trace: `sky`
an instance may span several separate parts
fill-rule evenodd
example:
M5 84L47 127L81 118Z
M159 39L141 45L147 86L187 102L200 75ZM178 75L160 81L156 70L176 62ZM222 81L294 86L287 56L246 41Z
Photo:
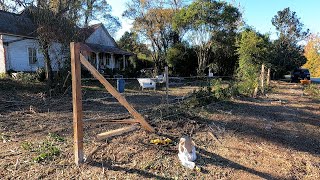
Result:
M291 11L295 11L301 22L309 29L311 33L320 33L320 0L226 0L229 2L236 1L237 6L240 2L241 10L242 14L243 12L243 17L247 25L252 26L253 28L261 33L271 33L271 39L276 39L277 35L275 29L271 23L271 19L276 15L278 11L282 10L289 6ZM126 19L122 18L122 14L126 8L125 4L129 0L110 0L109 3L112 7L112 15L119 17L122 23L122 28L116 34L115 40L118 40L122 36L125 31L130 31L131 25L131 21Z

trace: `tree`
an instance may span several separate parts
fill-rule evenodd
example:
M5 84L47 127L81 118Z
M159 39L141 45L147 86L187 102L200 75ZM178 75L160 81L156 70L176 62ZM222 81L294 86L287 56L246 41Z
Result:
M278 10L277 15L275 15L272 19L272 23L273 25L279 33L280 38L282 37L288 39L289 41L296 42L303 40L308 36L309 32L309 30L304 30L303 25L304 27L303 23L300 22L300 18L297 17L296 12L292 12L289 7L288 7L279 12Z
M49 88L53 87L53 74L51 64L50 49L57 43L61 44L60 50L63 51L63 47L68 47L69 43L76 38L76 28L75 23L69 19L65 18L63 13L58 9L54 9L49 2L49 4L42 4L37 7L30 7L25 9L25 13L28 13L32 18L37 28L37 38L39 42L40 49L42 50L44 57L46 73L46 77Z
M105 24L105 26L111 34L114 34L120 27L121 29L121 24L118 17L113 16L111 15L112 9L111 5L106 1L108 0L80 0L80 6L78 6L79 10L79 19L82 25L84 26L88 26L91 21L94 20L98 20Z
M173 74L180 76L185 76L196 75L197 60L196 62L195 60L197 57L195 51L186 43L178 43L169 48L168 50L166 58L169 67L172 71Z
M304 55L308 61L302 66L309 69L312 76L315 77L320 77L320 36L315 34L312 34L308 39L308 41L304 49Z
M248 95L252 95L254 89L258 87L258 83L260 72L260 65L265 63L268 61L269 41L268 37L260 34L252 30L248 29L241 33L240 37L237 41L237 53L239 56L239 66L237 71L237 75L239 91L244 94Z
M277 15L273 16L272 23L276 28L279 32L279 39L275 40L273 44L273 51L272 60L273 68L276 72L276 76L280 77L289 71L290 71L303 65L307 61L303 54L303 47L298 43L304 39L309 35L309 30L304 30L303 25L300 21L295 12L290 11L289 7L283 10L277 12Z
M209 60L209 65L208 66L211 70L217 74L222 75L233 75L234 71L235 71L238 58L238 55L235 53L237 48L236 45L236 39L239 34L235 31L221 31L216 33L215 33L213 37L212 38L213 44L214 44L212 48L212 57L214 57Z
M20 10L30 6L41 7L45 7L50 5L50 9L61 14L64 14L65 17L70 18L76 20L77 24L81 26L88 26L92 20L97 20L101 21L110 32L111 34L116 32L121 26L121 22L120 24L119 18L111 15L112 8L109 3L105 0L0 0L0 10L3 10L11 12L17 12Z
M8 0L4 1L0 1L0 7L15 13L19 9L23 8L25 13L31 17L37 29L37 39L39 40L39 44L44 56L46 71L46 75L49 87L53 86L53 77L50 57L49 52L52 47L55 43L59 43L69 51L69 43L75 39L79 31L77 31L79 25L84 24L88 25L90 21L97 18L101 18L106 21L109 28L116 30L120 23L117 19L110 15L111 7L106 0Z
M199 75L203 75L206 68L211 58L212 50L217 44L214 43L214 37L218 37L216 35L221 32L231 32L237 29L238 24L241 14L238 9L230 4L223 2L212 0L196 0L191 4L187 7L182 9L175 17L174 25L175 29L181 28L182 27L187 30L187 39L189 39L196 48L197 57L198 61L198 67L197 71Z
M123 14L124 17L134 20L132 30L138 34L140 38L149 44L152 51L152 58L154 62L154 68L156 74L160 69L164 68L165 63L165 59L168 48L172 45L175 34L172 28L172 19L176 9L168 8L171 4L167 4L171 1L159 0L161 1L145 0L134 0L127 4L127 10Z
M151 52L148 48L146 44L140 43L137 34L133 32L125 32L124 34L117 43L119 47L135 54L135 56L132 56L128 59L130 60L130 64L128 64L133 66L125 69L131 71L130 74L131 76L135 76L139 75L140 70L144 68L147 68L152 67L152 63Z

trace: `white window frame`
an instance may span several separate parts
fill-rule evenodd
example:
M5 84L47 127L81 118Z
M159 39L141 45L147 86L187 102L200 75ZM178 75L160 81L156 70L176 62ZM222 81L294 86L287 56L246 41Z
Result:
M34 47L28 47L27 49L28 53L28 57L29 65L34 65L38 64L37 51L38 50ZM31 52L32 54L30 54L30 50L32 50L32 52Z

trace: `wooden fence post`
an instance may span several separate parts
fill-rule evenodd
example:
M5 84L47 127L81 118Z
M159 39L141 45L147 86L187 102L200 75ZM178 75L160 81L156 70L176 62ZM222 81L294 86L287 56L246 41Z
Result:
M260 79L261 83L261 91L264 96L264 86L265 72L265 66L266 65L262 64L261 69L261 81Z
M166 102L168 105L169 102L169 98L168 100L169 96L168 98L169 83L168 68L168 66L165 66L165 72L166 86Z
M73 110L73 120L74 142L74 152L76 166L83 162L83 126L82 115L83 117L82 110L82 104L81 83L81 73L80 52L80 44L78 43L70 42L71 62L72 84L72 88Z
M270 84L270 68L268 68L267 73L267 83L266 83L269 88Z

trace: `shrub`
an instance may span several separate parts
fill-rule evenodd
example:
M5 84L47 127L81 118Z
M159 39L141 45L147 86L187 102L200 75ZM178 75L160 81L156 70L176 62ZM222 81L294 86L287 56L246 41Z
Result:
M41 82L44 82L46 78L46 72L44 68L39 68L36 70L36 74L35 75L37 80Z
M12 73L12 77L17 80L25 82L35 82L37 78L35 73L34 73L18 72L16 73Z
M221 78L217 79L213 79L211 82L211 84L213 88L212 92L215 99L219 101L228 99L235 95L239 94L238 93L236 85L235 86L234 82L223 82Z
M238 93L237 92L236 89L233 83L228 83L224 84L222 83L222 79L214 79L209 83L207 87L204 87L197 91L194 91L187 102L186 105L191 108L204 106L216 101L223 101L228 99Z
M186 101L186 106L190 108L199 107L207 105L213 102L214 100L214 98L210 88L206 87L208 88L201 88L200 90L196 91L193 92L190 96L188 101Z

